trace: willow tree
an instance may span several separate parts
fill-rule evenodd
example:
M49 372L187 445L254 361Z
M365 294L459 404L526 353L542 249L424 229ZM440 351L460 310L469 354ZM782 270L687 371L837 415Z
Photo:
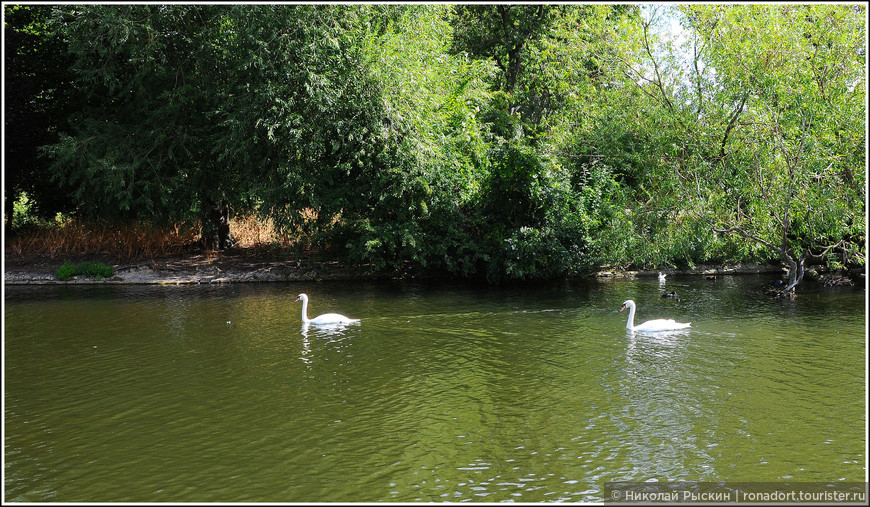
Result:
M585 42L600 64L602 79L597 80L583 128L577 129L577 155L611 168L623 191L624 213L616 213L606 234L610 256L628 262L651 264L674 261L679 254L686 263L731 260L781 260L790 268L791 289L800 278L802 263L828 261L835 264L864 262L864 123L865 57L863 8L842 5L696 6L680 7L686 36L683 41L667 39L657 27L674 18L659 9L601 26L599 38Z
M617 15L599 8L566 38L568 44L576 47L575 54L585 55L585 80L574 79L572 114L564 119L574 128L563 130L563 150L576 168L576 178L606 185L594 210L602 225L595 239L597 254L605 263L651 267L668 264L710 261L712 233L704 234L695 213L697 203L694 176L713 152L724 122L719 110L712 108L713 100L704 103L702 112L687 95L687 84L683 77L689 73L683 66L678 45L663 34L661 25L666 19L661 8L646 10L634 8Z
M865 157L866 19L863 5L769 5L765 6L693 6L681 7L704 44L703 61L715 71L714 84L732 92L735 106L727 137L723 138L712 182L704 189L723 211L715 232L736 234L777 254L789 268L789 283L784 292L789 292L800 282L806 262L865 263Z

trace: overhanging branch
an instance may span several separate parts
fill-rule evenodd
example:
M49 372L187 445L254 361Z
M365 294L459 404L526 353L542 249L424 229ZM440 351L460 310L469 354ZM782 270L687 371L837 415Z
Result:
M722 229L713 228L713 231L717 233L730 233L735 232L745 237L753 240L773 249L781 254L781 255L786 256L787 252L782 248L775 245L761 238L742 229L738 227L730 227L732 228Z
M813 263L820 263L824 261L826 256L829 251L833 249L838 247L845 248L846 244L846 240L841 240L834 244L830 245L826 247L818 254L812 254L809 250L805 252L804 257L809 260Z

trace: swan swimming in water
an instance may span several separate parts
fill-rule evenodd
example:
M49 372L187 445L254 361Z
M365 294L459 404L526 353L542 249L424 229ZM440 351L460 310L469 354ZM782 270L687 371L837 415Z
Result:
M302 323L307 324L321 325L328 324L348 324L360 322L360 319L352 319L340 314L332 313L323 314L313 319L309 319L307 315L307 309L309 300L306 294L303 293L298 295L296 302L302 300Z
M668 331L689 328L691 323L679 323L671 319L658 319L645 322L637 326L634 325L634 320L636 309L636 303L632 300L628 300L623 303L620 312L628 308L629 310L629 315L626 328L631 331Z

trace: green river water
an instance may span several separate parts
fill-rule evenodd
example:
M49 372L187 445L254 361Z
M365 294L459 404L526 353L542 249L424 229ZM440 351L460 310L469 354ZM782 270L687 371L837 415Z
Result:
M6 286L4 301L4 500L22 502L557 502L601 502L608 481L866 481L866 288L826 288L804 282L795 300L772 300L763 294L769 277L743 276L710 279L677 277L661 287L656 279L540 285L522 288L478 288L456 285L331 282L181 286ZM637 322L664 317L692 323L690 330L655 335L629 334L620 305L628 298L638 302ZM359 324L337 329L303 328L296 294L309 293L311 316L331 311L362 319ZM673 289L680 300L660 297Z

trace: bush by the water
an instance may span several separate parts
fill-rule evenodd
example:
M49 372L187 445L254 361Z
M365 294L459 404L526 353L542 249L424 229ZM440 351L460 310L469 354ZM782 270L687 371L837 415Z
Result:
M57 278L63 281L68 280L74 276L81 275L99 280L113 276L114 272L112 267L99 262L92 262L86 261L76 265L69 261L65 261L61 267L56 272Z

